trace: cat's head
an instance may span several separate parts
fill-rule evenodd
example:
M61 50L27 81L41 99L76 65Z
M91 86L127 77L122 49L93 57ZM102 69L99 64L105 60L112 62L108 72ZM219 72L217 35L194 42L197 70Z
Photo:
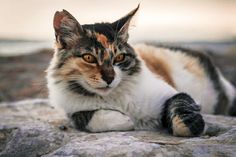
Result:
M70 13L65 10L55 13L53 23L55 31L56 41L56 51L57 61L54 69L57 76L63 79L62 81L67 83L69 89L83 95L92 95L96 94L101 95L107 95L126 79L139 72L140 68L140 64L132 47L127 43L128 39L128 31L130 24L132 18L138 10L139 6L138 7L122 18L112 23L100 23L85 25L80 25L79 23Z

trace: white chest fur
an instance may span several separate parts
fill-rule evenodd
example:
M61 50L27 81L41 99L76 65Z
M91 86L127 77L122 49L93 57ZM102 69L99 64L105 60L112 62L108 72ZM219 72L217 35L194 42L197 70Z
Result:
M48 77L48 81L49 95L52 105L58 108L63 110L67 113L74 113L74 112L90 110L105 109L117 110L129 116L134 120L141 119L146 119L153 118L157 119L161 111L162 106L167 99L176 94L176 90L174 89L161 79L157 78L154 74L150 72L143 63L141 67L141 72L130 80L126 82L121 82L119 86L109 95L104 97L98 96L91 97L89 96L82 96L74 93L66 89L66 84L54 84L55 80L51 77Z

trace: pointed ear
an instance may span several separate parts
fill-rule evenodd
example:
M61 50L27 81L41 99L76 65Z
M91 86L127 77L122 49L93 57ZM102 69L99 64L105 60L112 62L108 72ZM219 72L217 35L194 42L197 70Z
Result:
M138 10L140 5L138 5L137 8L136 8L129 13L125 16L118 20L112 23L112 26L115 31L116 31L118 39L119 39L123 42L127 42L128 38L128 32L130 24L131 21L134 16Z
M65 48L70 48L74 45L76 44L76 43L83 34L83 29L81 25L78 22L68 11L64 10L62 11L57 11L54 16L53 24L55 32L56 40L57 44L56 44L58 48L67 49Z

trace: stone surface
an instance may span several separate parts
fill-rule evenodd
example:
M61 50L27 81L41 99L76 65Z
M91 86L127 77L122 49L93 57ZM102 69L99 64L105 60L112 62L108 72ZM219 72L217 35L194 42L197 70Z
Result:
M16 101L28 98L43 98L47 97L47 92L45 75L45 71L52 57L53 53L53 49L42 49L34 53L26 55L6 57L0 57L0 90L1 88L0 95L0 102L7 101Z
M173 137L164 130L160 130L156 132L141 131L96 133L90 133L80 132L70 127L66 118L62 113L50 107L47 99L36 99L10 103L0 103L0 157L36 157L40 156L47 157L54 157L91 156L106 157L115 156L127 156L131 157L142 156L193 156L197 157L214 156L222 157L227 156L236 156L236 118L220 116L204 115L207 125L205 134L200 137L191 138Z

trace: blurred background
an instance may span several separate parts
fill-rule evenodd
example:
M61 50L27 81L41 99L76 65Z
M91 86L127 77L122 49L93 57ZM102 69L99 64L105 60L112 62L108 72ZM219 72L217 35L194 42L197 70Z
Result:
M141 6L138 15L136 16L130 31L130 43L144 42L161 43L187 47L203 51L210 54L213 58L213 60L220 68L227 77L234 83L236 82L236 0L152 0L121 0L117 1L103 0L25 0L18 1L14 0L0 0L0 97L0 101L12 101L29 98L47 97L46 82L44 78L46 69L53 53L54 33L52 22L55 11L65 9L77 18L80 24L84 24L104 21L107 22L112 22L123 16L136 7L140 2Z

